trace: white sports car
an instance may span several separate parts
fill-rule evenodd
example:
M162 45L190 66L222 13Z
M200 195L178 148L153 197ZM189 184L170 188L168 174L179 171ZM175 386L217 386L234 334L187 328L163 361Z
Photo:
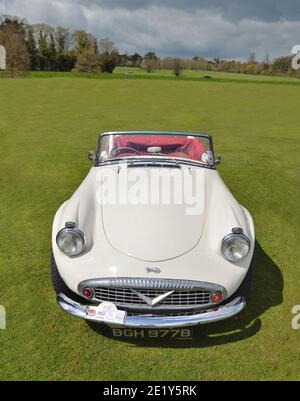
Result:
M70 314L87 320L106 324L113 327L146 328L180 328L218 321L238 314L245 306L250 286L255 236L252 217L246 209L238 203L224 183L215 168L221 157L215 157L211 136L205 134L166 132L131 131L127 132L110 132L100 135L96 154L88 152L94 164L87 176L75 193L58 210L53 221L52 242L53 255L51 260L52 280L59 305Z

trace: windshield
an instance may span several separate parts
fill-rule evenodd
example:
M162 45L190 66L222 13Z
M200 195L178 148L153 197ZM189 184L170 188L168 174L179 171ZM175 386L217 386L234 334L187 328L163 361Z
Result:
M123 133L121 134L105 134L101 137L97 157L99 163L122 159L135 158L164 158L185 159L212 166L214 162L211 142L207 136L180 134L168 134L160 133L156 134L140 133Z

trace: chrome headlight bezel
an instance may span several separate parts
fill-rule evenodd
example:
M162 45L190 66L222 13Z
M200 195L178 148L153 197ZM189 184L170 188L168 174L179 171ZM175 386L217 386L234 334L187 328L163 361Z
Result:
M72 257L73 256L77 256L83 252L86 246L86 241L84 233L77 227L75 223L71 222L67 222L65 225L65 228L61 229L57 234L56 239L56 243L58 247L62 252L68 256ZM73 252L69 252L62 248L59 243L59 240L62 235L67 235L65 234L70 234L76 237L81 243L81 247L77 249L77 250Z
M221 250L223 257L227 260L231 262L238 262L242 260L247 257L250 251L251 247L251 243L249 238L244 234L242 229L240 228L234 228L231 233L225 236L222 241L221 246ZM246 253L240 257L236 258L228 256L228 253L226 248L236 240L242 240L244 243L244 245L247 245L248 249Z

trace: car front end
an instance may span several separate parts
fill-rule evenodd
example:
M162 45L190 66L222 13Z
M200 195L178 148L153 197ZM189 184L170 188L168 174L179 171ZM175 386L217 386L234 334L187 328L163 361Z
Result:
M115 326L121 326L129 328L154 328L158 329L191 327L192 326L220 321L236 315L244 309L247 300L242 296L238 296L234 299L219 306L218 302L224 290L218 286L199 282L175 281L171 280L127 279L99 280L88 281L82 284L82 291L91 294L93 305L80 304L62 293L58 295L57 300L62 309L72 315L88 320ZM102 308L98 309L98 305L102 305L107 302L112 303L116 306L116 310L111 310L105 314ZM159 307L150 306L148 300L152 302L165 296ZM215 297L218 301L214 302Z
M248 291L248 283L252 272L251 263L254 250L254 227L250 213L235 200L215 169L211 138L203 136L209 143L203 154L200 164L183 157L189 146L190 156L201 149L199 145L192 147L196 134L185 134L183 139L174 139L156 138L158 133L147 134L148 146L144 149L142 140L137 133L110 134L105 139L106 150L100 147L95 158L95 165L73 196L59 208L53 223L52 242L55 282L62 283L56 287L58 305L71 315L90 321L106 324L113 327L164 329L180 328L215 322L235 316L245 308ZM164 182L172 172L172 179L197 183L196 196L196 213L191 208L191 204L170 203L166 204L159 202L154 204L122 202L103 202L106 189L118 186L121 198L130 191L128 186L132 177L127 176L131 172L142 179L142 184L149 183L148 173L156 172ZM117 137L114 158L108 158L113 135ZM146 154L132 159L133 150L140 152L150 152L151 158ZM172 154L163 160L161 154L163 147ZM120 148L125 158L120 160Z

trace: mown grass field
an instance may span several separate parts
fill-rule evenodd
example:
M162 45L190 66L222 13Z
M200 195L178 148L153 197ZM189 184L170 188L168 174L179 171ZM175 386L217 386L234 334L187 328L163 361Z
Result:
M241 83L252 83L285 84L300 85L300 79L286 75L256 75L233 73L214 71L192 70L183 70L181 77L175 77L175 76L172 70L163 69L155 70L149 73L140 68L135 68L117 67L112 74L96 73L63 72L35 71L26 73L27 77L32 78L51 78L55 77L66 78L80 78L103 79L121 79L125 78L129 80L140 79L173 80L180 81L184 80L195 81L202 81L233 82L238 81ZM0 78L9 76L8 72L0 71Z
M285 76L280 76L256 75L236 73L232 73L216 71L190 70L183 70L180 78L193 79L202 79L209 75L212 79L223 80L227 80L254 81L272 81L279 82L277 81L292 82L299 82L299 79L293 77ZM153 72L149 73L144 70L140 68L134 68L118 67L114 70L114 74L122 75L130 73L134 76L143 77L147 76L158 77L171 77L176 79L172 70L162 69L154 70Z
M179 80L124 79L96 80L68 78L0 80L0 226L0 304L5 306L7 313L7 330L0 330L0 378L33 380L92 379L103 380L224 379L300 379L300 331L292 330L292 306L300 303L299 283L300 275L299 231L300 227L299 199L300 169L300 101L298 85L255 83ZM209 132L213 135L217 152L222 154L223 162L219 170L225 181L236 196L251 212L255 220L258 246L255 256L255 271L252 295L247 308L238 318L195 329L193 340L140 342L118 341L92 331L85 322L71 317L57 307L50 280L49 261L52 218L59 205L73 193L91 167L85 152L94 148L99 131L121 129L169 130Z

